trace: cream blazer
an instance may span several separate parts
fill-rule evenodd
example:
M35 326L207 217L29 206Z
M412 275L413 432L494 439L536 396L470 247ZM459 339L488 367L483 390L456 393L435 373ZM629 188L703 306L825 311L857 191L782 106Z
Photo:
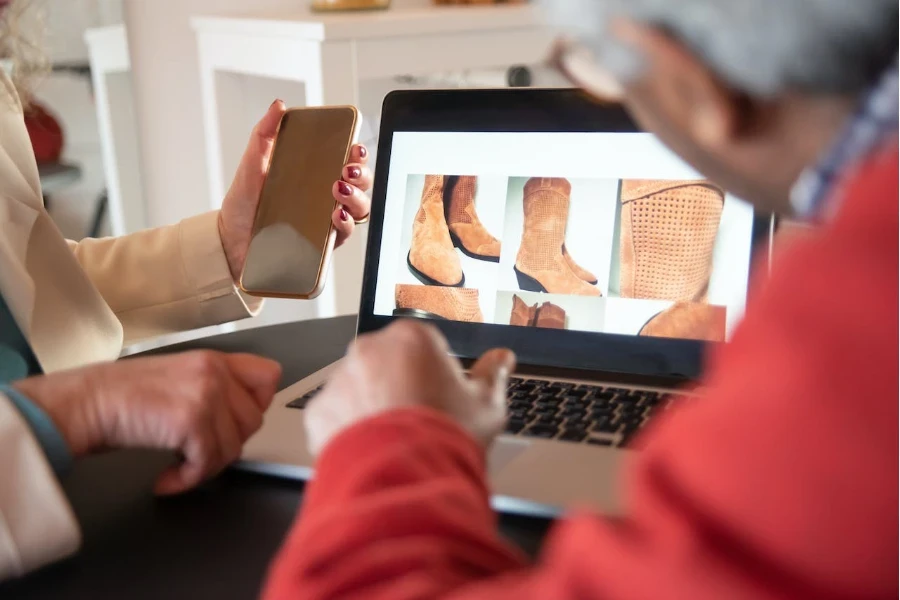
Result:
M38 172L17 95L7 76L0 71L0 292L46 374L118 358L124 342L236 320L257 313L260 304L239 293L233 284L218 233L216 212L204 214L170 226L116 238L67 242L43 207ZM6 397L0 394L0 582L74 553L80 545L80 531L67 499L29 427Z

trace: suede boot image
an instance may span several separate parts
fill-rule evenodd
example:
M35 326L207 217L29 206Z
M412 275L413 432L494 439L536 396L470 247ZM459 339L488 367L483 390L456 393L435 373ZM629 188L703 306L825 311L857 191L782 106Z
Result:
M515 269L520 289L527 291L569 295L601 296L600 290L586 282L574 272L568 259L563 255L571 189L571 184L564 178L531 178L525 185L523 202L525 219L522 238L515 265ZM585 271L587 276L594 277Z
M519 297L515 295L513 297L513 306L510 321L510 325L515 326L533 326L535 320L537 309L537 305L529 306Z
M705 181L678 181L626 180L621 183L620 278L621 297L669 300L680 302L705 302L711 274L714 247L720 223L725 195L721 189Z
M537 311L534 326L539 328L560 329L566 329L566 312L560 307L548 302L540 306Z
M450 235L453 245L471 258L493 262L500 262L501 242L492 236L483 225L476 214L475 200L477 185L477 178L473 176L448 177L445 186L445 213Z
M484 321L479 302L479 292L475 289L431 286L405 285L399 284L395 287L396 308L393 316L427 318L480 323Z
M699 303L676 303L676 304L652 318L641 330L639 335L643 336L685 339L714 342L724 342L726 335L726 319L727 311L725 307Z
M427 285L441 286L462 287L465 281L459 258L451 240L445 217L443 200L445 176L437 175L426 175L420 208L414 219L411 246L407 261L410 270L416 278Z

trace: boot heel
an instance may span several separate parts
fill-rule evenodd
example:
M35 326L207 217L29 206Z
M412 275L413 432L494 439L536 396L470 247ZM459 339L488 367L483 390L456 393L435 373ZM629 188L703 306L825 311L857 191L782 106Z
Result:
M525 291L543 293L547 293L546 288L539 282L535 279L523 273L514 267L519 286L521 290Z

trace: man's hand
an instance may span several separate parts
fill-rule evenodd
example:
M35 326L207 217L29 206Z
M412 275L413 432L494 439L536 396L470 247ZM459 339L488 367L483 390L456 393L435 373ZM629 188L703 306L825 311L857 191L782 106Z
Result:
M315 398L306 411L306 427L310 450L315 456L341 431L368 418L396 409L415 407L426 407L442 412L456 421L486 448L502 429L506 418L505 394L508 377L515 367L515 357L510 350L492 350L483 355L467 376L456 359L450 357L448 344L436 329L416 321L401 321L380 332L359 338L353 345L323 391Z
M176 450L184 457L184 462L167 470L157 481L156 492L164 495L184 492L219 472L239 457L243 444L262 425L262 416L273 399L281 376L280 364L257 356L200 351L177 355L132 359L22 380L14 386L43 409L55 423L76 457L112 448L148 448Z
M231 186L224 200L219 216L219 231L230 270L236 284L239 280L246 257L262 188L269 165L278 127L287 107L282 101L276 100L254 129ZM333 196L338 206L331 217L337 232L336 246L343 244L354 231L354 220L359 221L369 217L370 201L365 193L372 187L373 173L367 165L369 156L366 147L356 144L351 150L348 164L344 167L341 180L335 182L332 190Z

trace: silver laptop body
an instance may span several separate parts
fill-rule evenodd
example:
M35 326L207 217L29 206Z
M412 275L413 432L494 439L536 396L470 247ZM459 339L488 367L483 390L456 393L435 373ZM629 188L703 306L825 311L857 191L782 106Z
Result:
M489 452L488 468L495 509L513 513L552 517L567 506L586 505L613 516L621 511L618 471L635 455L633 440L660 414L692 399L680 391L700 374L702 357L711 340L724 341L743 315L751 269L754 253L769 251L773 221L704 180L652 136L641 132L621 109L594 104L573 90L400 91L387 97L384 107L358 332L374 331L404 316L430 317L448 338L454 353L465 362L496 346L513 347L521 365L509 388L510 423ZM477 256L459 240L456 250L469 289L477 289L482 322L460 322L451 315L436 314L428 299L410 307L399 290L422 285L432 294L445 294L411 259L412 232L436 173L443 176L445 188L465 177L477 187L471 195L482 225L502 243L498 262ZM303 481L313 476L313 459L307 452L303 408L334 370L333 364L278 393L261 429L246 445L238 468ZM556 197L554 206L568 205L564 250L596 275L598 295L589 297L549 293L529 279L516 277L527 229L542 228L531 209ZM642 249L684 222L639 220L659 208L695 215L700 205L703 221L685 248L676 246L670 252L710 262L702 296L685 303L681 298L646 298L630 278L641 278L640 265L651 264L651 280L662 276L652 269L654 259L668 265L662 272L670 290L697 274L678 271L669 258L656 258ZM527 325L510 325L512 296L539 312L550 302L566 314L542 327L540 318ZM448 188L442 193L445 206L456 201ZM449 224L454 217L448 207L444 214Z

